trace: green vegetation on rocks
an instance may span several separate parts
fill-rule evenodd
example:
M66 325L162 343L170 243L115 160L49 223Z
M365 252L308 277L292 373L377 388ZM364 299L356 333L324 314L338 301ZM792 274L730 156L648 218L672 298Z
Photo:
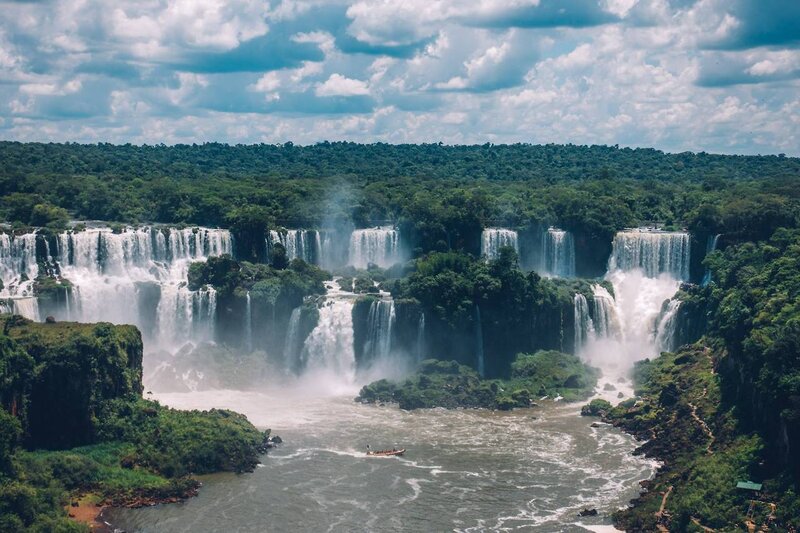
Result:
M403 382L395 383L383 379L364 386L355 400L365 403L397 403L401 409L410 410L420 408L442 407L447 408L483 408L507 410L519 407L529 407L535 398L546 396L552 398L561 397L568 401L584 399L591 394L597 378L596 371L580 362L576 356L553 351L541 351L534 354L520 354L512 366L512 374L509 380L484 380L472 369L453 361L427 360L422 362L417 373Z
M268 434L255 429L243 416L223 409L208 412L172 410L142 398L141 371L142 346L140 332L131 326L114 326L110 324L34 323L17 316L0 316L0 518L0 531L85 531L85 526L68 521L63 507L76 497L89 492L107 504L136 506L163 501L171 501L195 494L198 484L190 475L222 471L247 472L256 466L259 454L266 452Z

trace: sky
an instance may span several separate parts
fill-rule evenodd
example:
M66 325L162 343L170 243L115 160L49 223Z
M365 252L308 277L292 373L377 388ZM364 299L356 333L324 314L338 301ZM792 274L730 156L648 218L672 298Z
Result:
M31 0L0 3L0 140L169 144L202 142L311 144L319 141L485 143L565 143L655 147L667 151L800 155L800 0L225 0Z

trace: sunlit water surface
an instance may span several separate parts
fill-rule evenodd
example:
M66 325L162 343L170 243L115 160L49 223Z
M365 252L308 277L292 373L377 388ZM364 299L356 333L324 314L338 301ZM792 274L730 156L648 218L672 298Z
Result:
M263 458L263 465L250 474L205 476L199 496L182 503L133 510L117 509L106 512L105 520L126 531L159 532L363 531L480 531L484 530L595 531L611 530L609 514L638 494L638 481L651 477L656 464L631 455L635 440L608 426L590 427L592 420L579 417L577 405L546 403L540 407L509 412L434 409L405 412L393 407L363 406L352 402L352 391L310 395L308 386L265 392L213 391L156 395L161 402L177 408L229 408L246 414L257 427L270 427L285 443ZM399 446L408 449L403 458L369 458L363 453L368 443L374 448ZM598 508L599 517L577 517L583 508Z

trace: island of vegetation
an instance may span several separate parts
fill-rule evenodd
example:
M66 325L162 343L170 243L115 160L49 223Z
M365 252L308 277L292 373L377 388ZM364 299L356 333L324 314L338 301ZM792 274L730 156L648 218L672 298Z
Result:
M142 339L136 327L107 324L34 323L18 316L2 315L0 325L0 531L61 532L88 531L90 526L67 518L88 505L90 523L103 506L137 506L173 501L194 495L200 483L192 476L221 471L244 472L253 470L270 443L269 432L258 431L244 416L226 410L182 411L171 409L142 398Z
M519 354L511 366L509 379L482 379L475 370L454 361L426 360L421 363L415 375L399 383L390 382L384 379L372 383L362 388L356 400L362 403L397 403L402 410L439 407L450 408L483 408L505 410L521 407L531 407L535 399L563 399L570 401L585 399L593 393L598 371L585 365L575 356L555 351L540 351L533 354Z

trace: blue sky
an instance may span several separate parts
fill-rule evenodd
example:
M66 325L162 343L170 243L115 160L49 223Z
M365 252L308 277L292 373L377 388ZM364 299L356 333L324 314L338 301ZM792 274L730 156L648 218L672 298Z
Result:
M505 142L601 144L654 147L668 151L800 154L800 0L352 0L348 1L278 0L117 0L0 1L0 138L18 140L169 144L214 141L240 143L292 141L303 145L323 140L468 143Z

